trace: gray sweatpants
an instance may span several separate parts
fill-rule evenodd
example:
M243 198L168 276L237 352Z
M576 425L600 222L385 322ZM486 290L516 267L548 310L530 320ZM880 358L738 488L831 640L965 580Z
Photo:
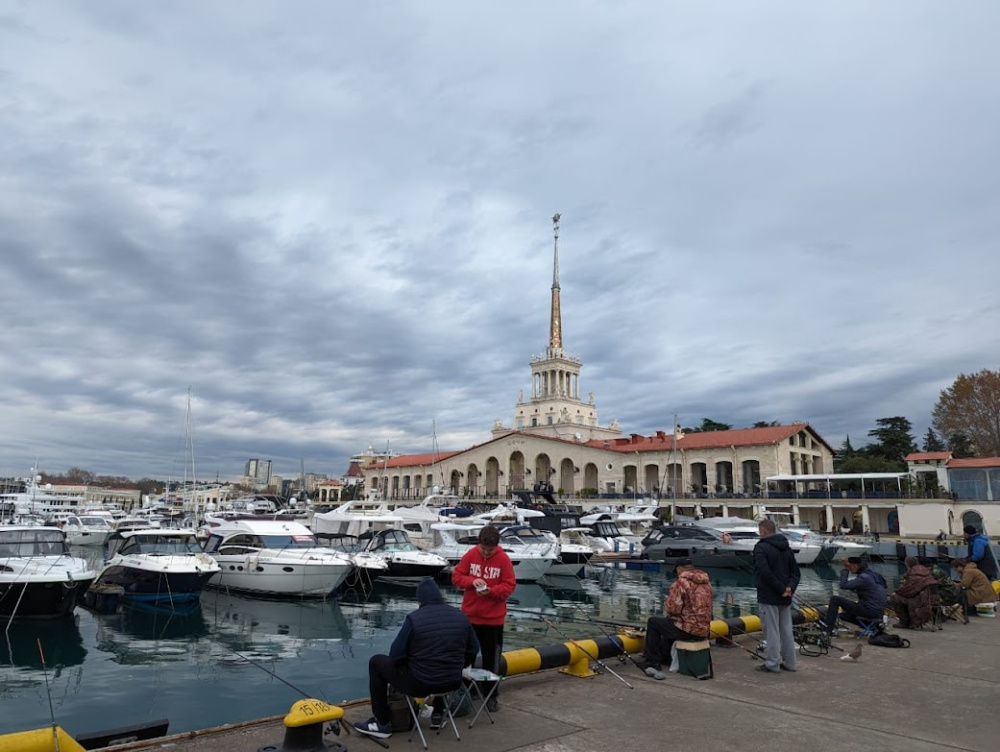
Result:
M788 670L796 670L796 646L793 634L790 606L782 606L759 604L759 612L763 627L766 644L765 666L771 671L779 671L779 660Z

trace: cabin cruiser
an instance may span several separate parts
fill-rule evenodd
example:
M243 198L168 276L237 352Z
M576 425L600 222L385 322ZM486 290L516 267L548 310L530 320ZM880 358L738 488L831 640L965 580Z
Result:
M481 522L466 524L447 522L435 523L432 527L435 533L435 544L429 552L436 554L447 560L449 572L457 565L467 551L477 544L479 531L486 523ZM518 582L535 582L546 574L556 559L551 550L545 551L526 548L516 550L501 540L501 546L511 560L514 569L515 577Z
M738 538L718 530L691 525L662 525L651 530L643 540L642 558L672 564L683 558L690 558L695 567L753 569L753 549L758 539Z
M319 545L311 531L299 522L268 520L234 520L226 525L212 528L204 550L215 559L221 570L207 582L210 587L259 596L327 597L342 584L351 573L354 565L349 555Z
M500 531L500 546L511 555L522 555L528 552L537 552L541 557L554 559L543 574L547 576L578 576L595 552L590 548L568 544L570 551L565 551L561 539L549 532L524 525L503 527Z
M350 500L328 512L314 514L310 524L312 531L317 534L332 534L360 536L365 533L399 529L403 528L403 518L393 511L376 495L372 495L366 500Z
M820 553L816 560L817 564L828 563L838 563L842 558L870 556L870 546L862 542L839 536L825 537L807 530L782 528L778 530L787 537L790 542L803 539L818 543L821 547Z
M315 537L319 545L348 556L355 567L345 580L344 585L350 587L360 586L368 587L376 580L388 573L389 565L383 557L366 551L367 539L363 541L356 536L328 533L316 533Z
M643 536L638 536L631 531L619 525L616 521L608 516L588 524L583 521L587 518L581 518L581 524L589 526L592 544L599 553L620 553L637 556L641 553Z
M69 554L64 534L59 528L1 525L0 530L0 618L47 618L63 616L72 613L78 600L95 579L96 573L87 561Z
M87 546L102 546L113 533L114 529L104 516L84 513L79 516L71 515L65 519L62 528L66 535L68 545Z
M402 519L402 529L406 531L410 539L418 548L425 549L433 545L434 534L430 526L435 523L457 517L471 516L472 512L471 508L461 507L461 498L453 494L437 493L430 493L420 503L413 506L398 506L391 512Z
M380 558L387 564L387 570L379 579L398 580L419 580L425 577L434 577L443 571L448 565L448 561L436 553L420 550L410 540L405 530L383 530L359 535L359 542L365 542L363 552Z
M197 601L209 580L220 572L220 566L212 557L202 551L193 532L173 529L148 528L144 529L119 529L105 543L105 565L97 580L97 585L116 585L122 587L124 600L131 601L174 605Z
M733 540L747 540L755 542L760 539L758 525L754 521L736 517L715 517L702 519L693 523L695 526L714 529L726 534ZM816 561L823 547L819 541L804 537L797 539L789 538L789 544L799 565L811 565Z

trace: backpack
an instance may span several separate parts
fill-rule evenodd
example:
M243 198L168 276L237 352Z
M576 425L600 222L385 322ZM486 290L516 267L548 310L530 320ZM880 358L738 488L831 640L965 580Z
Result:
M908 639L903 638L896 634L884 632L869 637L868 642L870 645L894 648L906 648L910 647L910 643Z

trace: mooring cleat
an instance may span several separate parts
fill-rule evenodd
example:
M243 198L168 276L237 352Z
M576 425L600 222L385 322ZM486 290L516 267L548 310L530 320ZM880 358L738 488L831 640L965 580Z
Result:
M324 752L347 749L337 742L330 746L324 740L324 726L328 723L335 724L338 731L340 727L339 722L344 716L344 708L314 699L305 699L295 703L284 719L285 735L281 745L270 745L259 748L257 752Z

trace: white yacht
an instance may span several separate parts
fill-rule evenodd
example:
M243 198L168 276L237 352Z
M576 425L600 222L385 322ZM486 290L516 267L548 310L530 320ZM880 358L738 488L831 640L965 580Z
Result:
M1 525L0 530L0 618L8 621L12 618L49 618L71 614L78 600L94 580L97 575L88 561L69 555L64 533L59 528Z
M429 550L447 560L449 571L455 567L467 551L477 544L479 531L486 523L466 524L443 522L434 524L432 528L435 532L435 546ZM546 574L556 559L550 552L546 553L530 550L516 551L503 544L503 548L511 560L517 582L535 582Z
M114 529L105 516L84 513L79 516L71 515L66 518L62 528L66 535L67 544L81 546L102 546L113 533Z
M399 581L414 580L418 581L426 577L434 577L441 573L448 565L448 561L436 553L420 550L409 540L406 530L383 530L361 535L359 541L365 542L363 553L381 558L387 564L387 571L379 578Z
M123 587L123 600L170 605L190 603L198 600L203 589L210 579L219 573L220 567L212 557L202 551L193 532L174 529L147 528L139 529L117 530L105 543L105 565L98 577L97 584L115 585Z
M583 577L586 565L590 563L596 551L589 538L589 528L575 527L562 529L558 536L549 530L532 529L559 543L559 560L548 570L547 577L560 576Z
M208 581L211 587L260 596L328 597L345 581L355 567L349 555L318 544L312 532L302 524L293 521L253 520L243 519L212 527L204 551L214 558L221 569Z
M472 510L461 508L461 498L453 494L431 492L420 503L412 506L398 506L391 512L402 519L402 529L406 531L410 539L418 548L426 549L433 545L434 534L431 525L438 522L447 521L456 516L455 511L463 511L470 515Z
M562 545L560 539L546 532L526 525L513 525L500 529L500 544L510 557L519 557L523 562L527 556L532 555L532 561L537 561L540 572L536 580L546 575L575 575L582 569L582 565L567 563L566 569L561 562Z
M0 508L9 509L11 516L26 515L40 515L47 519L57 512L66 512L75 514L83 510L88 503L84 496L76 495L61 495L51 493L51 484L41 485L41 475L36 475L36 468L31 468L31 476L22 481L23 490L6 491L0 494Z
M367 588L376 580L387 574L389 569L389 564L382 556L366 551L367 539L363 541L356 536L326 533L315 534L318 545L348 556L355 567L345 581L344 585L350 587L359 586Z
M328 512L313 514L310 525L312 531L317 534L351 535L360 536L365 533L403 528L403 518L393 511L378 497L376 491L366 500L350 500Z

